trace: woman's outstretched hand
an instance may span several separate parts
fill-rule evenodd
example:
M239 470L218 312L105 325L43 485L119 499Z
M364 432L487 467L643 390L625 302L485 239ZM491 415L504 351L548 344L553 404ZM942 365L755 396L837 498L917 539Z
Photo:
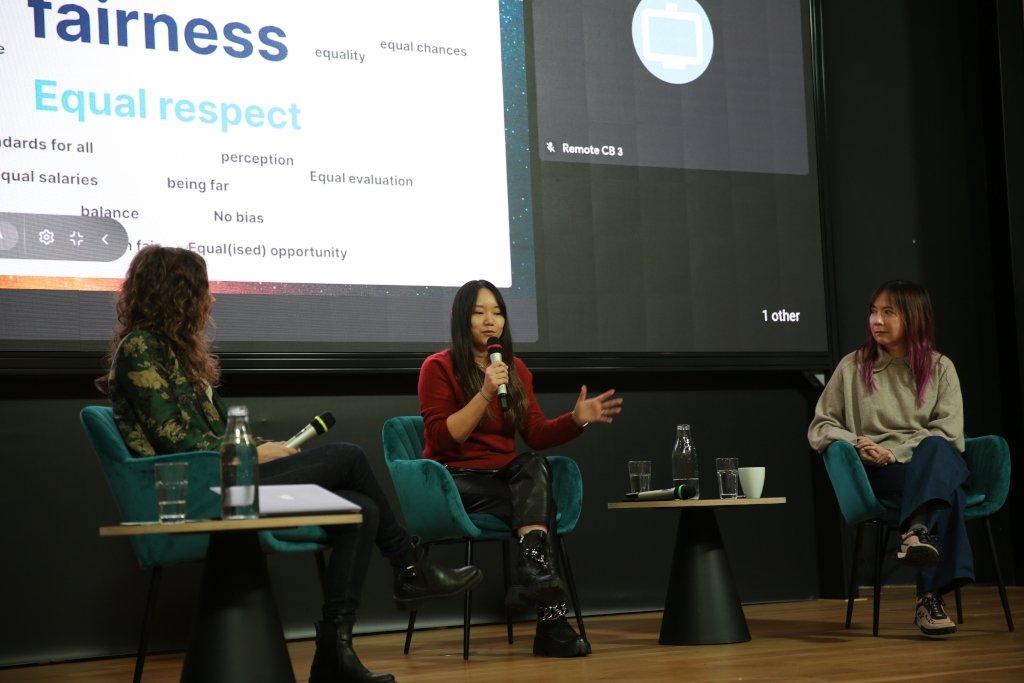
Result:
M613 417L621 413L623 398L612 398L615 392L613 388L591 398L587 398L587 388L584 384L581 389L572 414L574 422L579 426L583 427L591 423L604 423L609 424L613 422Z

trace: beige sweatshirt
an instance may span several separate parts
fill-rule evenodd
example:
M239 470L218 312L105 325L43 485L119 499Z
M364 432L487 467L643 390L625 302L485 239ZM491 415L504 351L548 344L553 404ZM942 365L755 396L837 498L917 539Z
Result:
M905 359L896 359L881 351L881 356L873 371L875 388L871 393L860 375L855 351L841 360L818 401L813 419L808 429L809 444L820 453L833 441L840 440L855 443L859 436L865 436L891 451L898 462L909 463L914 448L925 438L933 435L945 438L960 452L964 452L963 409L959 380L954 365L950 359L937 353L933 354L934 373L926 388L922 407L916 407L916 382Z

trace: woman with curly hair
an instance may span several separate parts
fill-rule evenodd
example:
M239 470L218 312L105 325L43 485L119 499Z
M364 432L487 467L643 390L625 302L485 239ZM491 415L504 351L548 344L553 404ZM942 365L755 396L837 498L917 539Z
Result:
M946 614L942 595L974 580L973 557L966 532L964 513L969 472L962 454L964 450L963 407L958 376L951 360L935 350L935 328L930 297L923 286L905 281L889 281L880 286L869 299L866 342L842 359L821 395L807 434L811 446L821 453L834 441L847 441L855 446L876 496L900 502L900 538L897 559L917 569L916 624L926 636L945 636L956 632L956 625Z
M210 290L205 260L189 250L151 245L140 250L132 260L117 300L118 321L109 356L110 370L96 385L111 398L119 430L135 457L198 450L216 450L226 429L227 408L215 390L221 373L205 333L215 299ZM360 447L350 443L332 443L301 451L276 440L258 443L259 479L262 484L317 484L358 504L362 508L363 524L324 527L331 539L321 620L316 623L316 648L309 680L313 683L389 683L395 679L388 673L372 673L362 665L352 646L352 629L374 543L392 563L396 604L412 610L423 600L461 595L482 579L478 568L444 569L431 564L422 549L399 524Z

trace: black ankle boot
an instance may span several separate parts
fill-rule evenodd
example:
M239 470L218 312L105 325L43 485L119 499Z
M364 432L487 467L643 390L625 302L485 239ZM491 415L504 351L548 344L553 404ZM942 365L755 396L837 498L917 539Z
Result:
M471 589L482 580L482 571L473 565L452 569L444 568L432 564L422 546L415 539L410 549L391 559L395 573L394 586L394 600L399 609L417 610L424 600L457 597Z
M533 645L533 653L540 656L559 657L575 657L589 655L591 650L588 642L576 633L564 616L549 620L538 619L536 633Z
M560 577L550 562L547 534L539 530L534 530L520 538L520 551L517 566L518 584L511 587L506 597L506 604L511 607L532 607L542 604L555 604L565 600L564 588Z
M316 648L310 672L309 683L394 683L394 677L387 673L376 673L368 671L360 661L352 646L352 629L355 619L343 617L332 621L323 621L315 623L316 633Z

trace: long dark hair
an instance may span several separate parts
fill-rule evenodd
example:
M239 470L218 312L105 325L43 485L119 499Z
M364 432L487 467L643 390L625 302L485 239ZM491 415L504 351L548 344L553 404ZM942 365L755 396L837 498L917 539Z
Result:
M493 294L505 320L500 340L502 347L502 359L509 367L509 382L508 387L510 403L508 414L509 420L518 427L524 426L529 401L520 378L515 370L514 349L507 308L501 293L495 285L485 280L471 280L459 288L452 303L451 326L451 351L456 377L468 400L472 398L482 387L483 376L476 364L471 327L471 321L479 291L485 287ZM489 410L484 416L483 421L491 419Z
M920 408L923 404L925 392L934 372L933 354L935 350L935 322L930 296L924 287L913 282L894 280L883 283L872 294L868 305L869 309L881 294L886 293L903 324L907 350L907 361L916 382L916 405ZM869 318L866 342L856 351L862 377L871 392L875 390L873 372L880 355L880 347L871 332L871 323Z
M218 386L220 378L220 368L206 335L212 301L205 261L201 255L186 249L150 245L141 249L131 261L116 302L117 324L107 358L108 365L112 363L118 348L125 336L135 331L147 331L157 336L168 345L178 360L187 378L196 385ZM96 386L106 394L109 390L108 375L96 379Z

